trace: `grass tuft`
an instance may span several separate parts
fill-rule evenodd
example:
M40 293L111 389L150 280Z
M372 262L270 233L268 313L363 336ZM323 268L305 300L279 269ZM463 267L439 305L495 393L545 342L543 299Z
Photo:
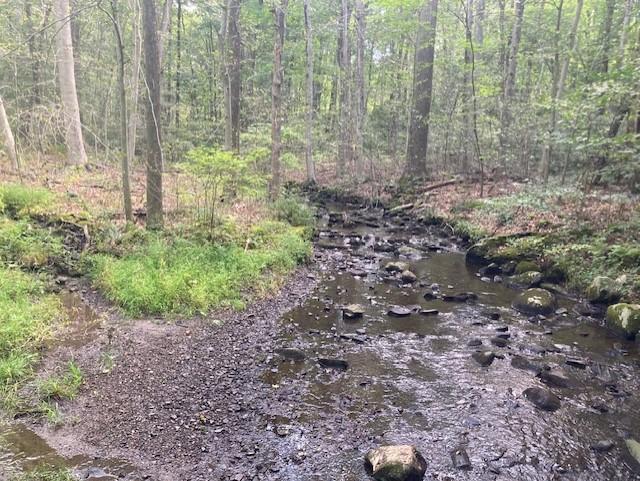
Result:
M157 236L120 258L102 254L92 256L90 260L92 276L96 285L104 291L105 295L131 316L173 314L190 315L196 313L204 313L214 308L229 306L238 309L243 308L249 294L270 292L297 264L307 259L311 252L310 244L304 237L304 228L295 228L280 222L265 222L249 230L247 241L241 244L219 245L193 240L173 239Z
M66 468L53 467L49 466L42 466L32 471L15 476L9 479L12 481L76 481L79 479L74 476L70 470Z
M53 193L46 189L16 184L7 184L0 186L0 196L4 208L4 212L13 217L18 217L41 212L51 205L54 201L55 197Z
M38 381L37 388L40 398L45 401L69 399L75 399L83 380L83 374L79 367L71 360L67 367L67 372L62 375L49 377Z

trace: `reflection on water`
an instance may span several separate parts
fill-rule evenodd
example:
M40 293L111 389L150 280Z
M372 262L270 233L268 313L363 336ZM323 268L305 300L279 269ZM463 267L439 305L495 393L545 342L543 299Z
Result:
M303 402L309 407L298 423L336 422L332 416L348 418L377 442L363 441L363 446L396 443L414 443L425 453L436 479L619 480L640 479L638 467L624 446L625 436L640 438L640 368L637 345L618 338L592 320L579 320L569 299L559 299L568 312L539 319L528 319L509 307L517 292L500 283L484 282L465 262L463 253L430 251L420 260L405 260L420 281L420 287L401 286L397 280L385 278L382 267L395 255L375 252L366 246L352 251L342 249L330 251L339 268L327 274L312 298L283 317L281 345L303 350L308 356L305 362L290 363L275 356L263 380L274 385L305 385ZM511 367L511 359L516 353L570 380L572 388L544 387L533 372ZM562 398L562 409L553 414L537 410L522 397L523 390L534 385L548 388ZM362 479L361 450L340 454L339 465L353 467L341 472L345 479ZM454 303L423 298L433 287L444 293L473 292L479 296L475 303ZM489 368L482 368L469 357L476 347L468 347L469 339L481 339L481 349L491 349L500 356ZM454 471L448 451L462 442L474 464L471 472ZM393 236L387 231L360 227L334 231L332 241L337 244L349 236L374 234L377 239ZM389 317L386 312L391 304L439 310L439 315L412 314L407 317ZM347 360L350 368L342 374L322 369L313 361L320 356ZM366 308L362 318L351 320L341 318L339 306L358 303ZM594 452L589 445L605 439L615 440L615 448L605 453ZM508 339L508 347L498 348L489 343L498 332ZM567 358L577 358L587 364L585 370L566 364ZM291 466L283 479L294 479L302 472ZM594 409L600 402L608 406L606 414ZM330 427L324 434L341 439ZM408 238L407 243L418 244L425 239ZM489 314L500 312L498 321Z

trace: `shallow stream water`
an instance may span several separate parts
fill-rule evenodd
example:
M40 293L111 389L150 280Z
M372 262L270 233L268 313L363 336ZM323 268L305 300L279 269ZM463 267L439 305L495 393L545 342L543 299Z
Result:
M289 401L284 409L265 416L264 424L274 435L257 434L276 460L277 468L261 479L292 481L367 480L362 453L371 447L388 444L415 444L428 461L427 479L452 480L604 481L640 479L640 467L626 446L625 439L640 439L640 357L636 343L623 340L603 327L599 320L582 317L573 311L574 299L560 298L557 313L540 319L522 315L510 307L518 292L499 282L484 282L477 273L477 267L469 267L460 248L440 230L417 225L411 220L381 218L376 211L349 209L344 215L333 212L332 221L323 226L318 246L327 262L315 292L300 306L281 317L278 346L302 353L304 359L290 360L275 352L268 357L262 380ZM134 479L133 468L123 461L61 457L26 426L16 423L0 428L0 480L12 473L44 463L71 467L85 479ZM69 349L89 341L99 322L75 295L66 299L75 333L66 340ZM550 390L561 398L561 408L553 413L539 410L521 395L525 389L536 386ZM545 386L533 371L513 367L512 360L522 358L567 379L569 387ZM410 286L383 271L387 261L406 261L419 280ZM428 292L441 293L474 292L478 300L457 303L425 298ZM450 454L461 447L469 454L471 469L455 469ZM491 350L499 356L489 367L482 367L470 357L478 350ZM350 320L344 316L342 306L354 303L364 306L363 317ZM319 357L347 361L347 370L321 367L316 361ZM388 316L388 308L395 305L412 307L417 311L405 317ZM611 440L614 446L604 453L591 449L594 442ZM498 335L509 338L506 347L493 346L490 340ZM416 248L408 259L398 255L398 247ZM468 346L471 339L482 341L482 346ZM427 315L418 310L438 310ZM296 452L296 462L288 461Z

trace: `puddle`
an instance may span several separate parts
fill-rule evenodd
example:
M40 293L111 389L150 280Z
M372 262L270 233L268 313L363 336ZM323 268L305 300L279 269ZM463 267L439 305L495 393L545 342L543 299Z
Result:
M123 479L135 481L136 470L127 462L114 459L95 459L87 456L63 457L47 444L45 440L21 422L0 422L0 481L6 481L17 475L40 467L65 468L71 469L79 478L100 481ZM63 333L48 344L47 349L67 349L72 351L85 345L94 340L101 325L99 316L75 293L64 291L60 296L65 309L68 322L65 324Z

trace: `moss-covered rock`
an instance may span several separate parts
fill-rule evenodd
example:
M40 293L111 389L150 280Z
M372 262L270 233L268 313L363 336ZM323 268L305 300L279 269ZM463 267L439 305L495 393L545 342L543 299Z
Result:
M383 446L369 451L365 458L372 477L378 481L419 481L423 479L427 466L426 461L414 446L406 445L397 445L395 446Z
M534 271L537 272L540 270L538 265L535 262L527 260L523 260L523 261L518 262L515 269L515 274L521 274Z
M508 236L498 236L484 239L471 246L467 251L465 259L467 263L477 265L488 264L495 260L500 260L495 258L498 250L508 242L509 238Z
M522 288L527 288L538 287L542 281L543 277L541 273L536 271L526 271L526 272L513 276L509 280L509 285Z
M593 303L610 304L618 302L622 296L621 287L615 280L605 276L596 276L586 291L586 296L589 301Z
M640 304L634 304L620 303L609 306L607 310L606 317L607 325L624 333L626 337L633 338L640 332Z
M513 303L514 308L526 314L533 315L545 315L549 314L555 310L557 304L555 296L551 292L538 288L531 289L528 289L520 294Z

